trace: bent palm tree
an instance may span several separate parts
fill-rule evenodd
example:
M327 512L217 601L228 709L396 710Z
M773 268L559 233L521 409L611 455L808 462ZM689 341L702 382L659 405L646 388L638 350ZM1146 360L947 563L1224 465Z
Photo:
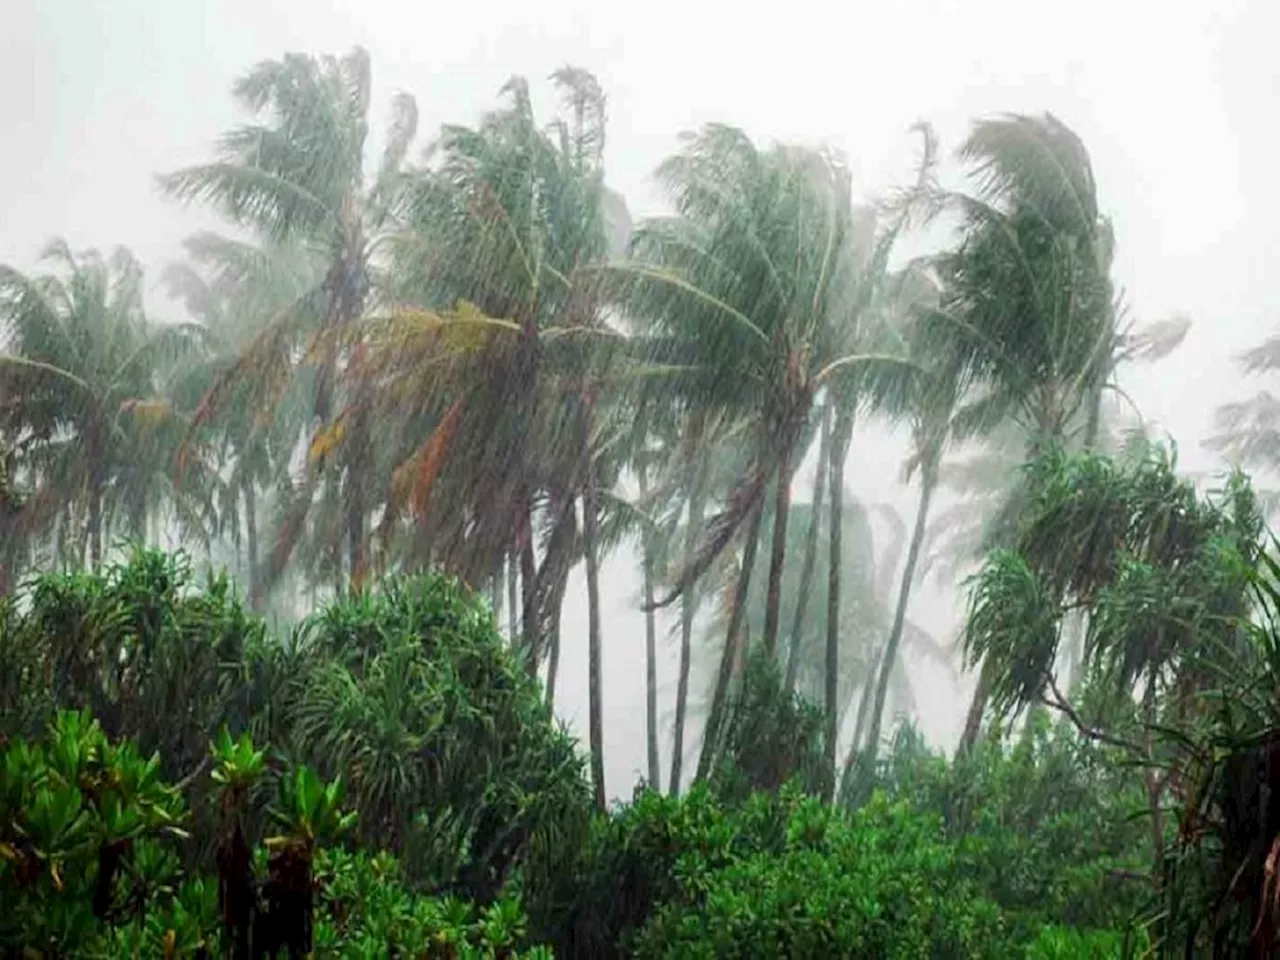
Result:
M204 200L232 220L276 241L298 243L325 257L323 280L261 331L231 368L211 387L195 420L198 426L225 403L237 384L249 380L258 384L263 396L275 394L296 374L292 360L302 350L315 374L312 414L321 424L329 420L335 407L336 380L346 347L356 348L344 335L365 310L373 282L373 247L386 225L400 166L417 129L417 107L412 97L400 93L393 101L393 117L380 167L372 178L365 177L364 154L369 125L371 78L368 53L357 47L343 57L292 55L261 62L234 84L233 95L251 114L267 114L266 121L233 128L220 139L216 161L186 168L158 178L164 192L181 200ZM341 444L331 435L318 445L340 454L343 529L347 545L347 573L354 583L363 575L364 520L370 509L363 473L370 450L370 430L359 422L343 432ZM278 575L294 546L287 536L277 543L266 579ZM297 537L303 525L300 521L282 531ZM300 502L296 511L304 518L309 502ZM303 484L308 498L315 483Z

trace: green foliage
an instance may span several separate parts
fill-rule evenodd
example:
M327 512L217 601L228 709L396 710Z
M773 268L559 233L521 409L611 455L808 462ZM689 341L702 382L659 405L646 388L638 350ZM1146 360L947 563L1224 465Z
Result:
M731 802L741 802L756 791L775 791L794 778L808 794L820 794L828 776L824 761L823 715L821 709L801 696L785 691L778 663L757 650L748 659L741 686L729 701L712 782L714 791Z
M29 947L62 956L122 915L142 908L155 887L163 887L176 866L149 843L168 835L180 835L185 806L178 794L159 777L159 757L144 759L131 742L113 744L87 711L58 713L43 742L15 741L0 754L0 903L0 943L8 948Z
M500 957L516 960L551 960L551 951L540 947L525 948L528 924L519 900L508 895L481 909L455 898L432 898L413 893L406 885L399 863L390 854L349 853L337 848L324 851L316 860L316 877L318 889L315 947L318 954L350 958L449 956L471 960Z
M360 821L356 832L365 845L387 846L402 856L412 877L431 886L456 887L475 899L494 897L523 850L552 850L585 829L589 801L573 741L556 727L537 686L502 643L486 605L451 579L433 575L410 581L389 581L376 591L336 604L307 623L296 641L307 653L308 666L290 706L292 751L326 777L342 776Z
M1147 798L1141 772L1110 751L1089 743L1062 725L1053 725L1044 709L1029 714L1023 732L1010 749L998 734L982 742L971 753L952 762L929 750L911 727L899 728L892 749L879 768L878 785L887 795L906 803L922 817L940 817L954 845L956 862L966 877L1003 911L1008 930L1021 941L1035 936L1039 927L1055 923L1083 929L1124 930L1151 904L1150 823L1142 816Z
M881 796L848 819L814 799L791 795L772 811L782 828L780 849L750 851L722 864L689 850L676 863L677 894L653 915L636 940L635 957L696 956L725 957L825 956L838 957L990 957L1017 956L1004 937L999 910L964 875L953 851L945 842L938 819L919 815L903 803L892 805Z

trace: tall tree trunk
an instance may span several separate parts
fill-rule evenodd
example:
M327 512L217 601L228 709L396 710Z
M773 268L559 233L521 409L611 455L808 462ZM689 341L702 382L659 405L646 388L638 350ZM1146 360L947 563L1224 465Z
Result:
M101 469L96 462L90 467L90 477L88 530L90 565L92 571L97 571L101 568L102 558L103 523L102 500L102 485Z
M552 713L556 713L556 679L559 675L559 612L557 608L556 615L556 622L552 623L552 634L547 639L547 707ZM555 599L558 604L563 594Z
M686 585L681 597L681 643L672 749L672 760L669 788L672 795L678 795L681 788L685 729L687 709L693 625L699 598L699 584L691 583ZM697 452L690 472L691 478L688 515L683 547L683 569L688 569L694 560L705 511L705 456Z
M658 739L656 649L656 611L654 607L654 549L652 533L646 526L642 533L642 601L644 605L646 669L646 725L648 784L651 789L661 790ZM639 493L642 502L646 501L649 491L646 465L641 461L638 466Z
M936 486L940 447L926 451L921 473L921 493L916 519L908 551L891 629L880 665L865 752L873 768L878 749L890 677L894 668L905 625L906 614L916 567L924 537L930 505Z
M364 574L363 548L364 544L364 513L361 468L353 461L347 466L346 517L348 584L349 592L354 593L361 585Z
M881 646L874 653L869 664L859 700L853 735L849 748L845 755L838 784L841 798L845 795L851 784L856 762L861 755L861 748L871 705L874 699L875 688L885 647Z
M770 562L768 577L763 644L766 656L772 660L776 655L777 638L779 629L782 577L785 563L787 527L789 518L791 497L791 460L794 443L789 439L784 442L777 468L777 484L775 494L775 509Z
M744 623L751 576L759 541L763 512L763 503L756 505L749 523L740 572L735 590L729 624L709 714L707 720L694 782L704 782L711 770L718 743L736 658L738 638Z
M529 675L536 677L538 671L536 563L533 539L533 509L531 492L525 490L522 495L523 504L520 513L519 557L521 590L521 642Z
M602 663L600 613L597 498L595 471L590 446L590 402L584 401L581 447L583 485L582 498L584 516L583 531L588 599L589 721L590 758L596 807L602 811L606 809L607 799L604 776L602 706Z
M251 605L254 610L260 610L264 599L261 595L259 580L259 566L257 536L256 499L256 490L252 479L246 476L242 483L242 494L244 502L245 512L248 584L248 589Z
M984 659L980 668L978 683L973 696L957 751L957 753L967 753L975 746L981 731L982 722L993 681L993 668L989 659Z
M785 676L784 689L789 694L794 692L804 625L812 591L825 490L829 469L829 451L832 422L832 403L827 403L824 408L819 444L818 459L810 521L805 546L797 602L793 619Z
M836 757L839 713L838 688L842 563L842 519L844 469L848 446L851 439L853 420L851 413L841 410L831 438L829 470L829 484L831 501L828 566L828 582L824 682L825 739L826 799L833 800L836 784Z
M518 590L518 566L516 556L512 554L506 558L505 566L506 574L507 608L508 629L509 639L513 649L516 645L520 633L519 619L520 615L520 608Z

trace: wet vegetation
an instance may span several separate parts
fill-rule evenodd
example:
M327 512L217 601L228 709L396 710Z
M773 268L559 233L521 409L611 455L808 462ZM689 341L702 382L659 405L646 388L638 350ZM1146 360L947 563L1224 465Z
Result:
M978 119L955 156L963 188L943 187L941 146L923 125L915 174L879 198L856 197L842 156L812 147L763 144L724 124L689 132L657 172L670 212L635 222L605 179L606 96L592 75L567 66L548 78L557 113L537 117L529 84L516 77L482 120L420 141L414 99L398 94L387 126L371 136L370 60L359 48L339 58L290 55L252 67L233 88L247 120L220 138L210 160L158 177L159 190L225 217L225 231L196 233L162 279L187 318L162 324L144 310L142 266L127 252L74 251L54 240L35 272L0 269L0 951L24 957L1003 957L1272 956L1280 929L1280 570L1266 524L1270 502L1238 471L1207 492L1179 473L1171 445L1155 442L1122 389L1123 370L1176 350L1188 321L1129 324L1110 271L1116 243L1082 142L1052 115ZM623 550L635 557L645 629L645 776L629 802L609 805L603 760L601 564ZM587 596L588 737L581 746L555 718L563 603L580 566ZM912 724L915 668L928 661L977 682L956 750L931 747ZM1277 465L1273 399L1224 406L1214 446L1258 472ZM930 575L961 583L969 606L954 649L913 619L913 591ZM846 468L901 470L919 497L913 518L848 496ZM674 616L679 658L671 740L659 734L658 623ZM896 425L911 439L905 465L855 459L865 423ZM1243 359L1253 374L1280 362L1270 341ZM934 253L906 259L905 240L939 236ZM812 489L793 482L807 458L817 458Z

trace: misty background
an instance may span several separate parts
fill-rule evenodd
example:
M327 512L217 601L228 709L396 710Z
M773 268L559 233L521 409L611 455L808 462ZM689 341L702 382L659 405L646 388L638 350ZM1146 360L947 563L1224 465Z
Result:
M0 55L0 260L28 270L48 237L64 235L73 249L128 245L149 268L148 307L159 320L181 316L158 285L161 270L193 230L220 224L212 213L163 201L153 175L202 161L218 135L241 118L229 94L232 80L255 62L290 51L337 54L358 43L370 52L374 78L372 151L396 89L415 94L427 133L447 122L474 123L513 73L541 79L566 62L594 71L609 97L608 175L636 220L663 209L649 175L682 131L712 120L734 123L756 140L830 144L848 153L857 194L870 195L906 180L917 148L907 129L916 119L933 123L947 152L957 147L974 118L999 112L1054 113L1080 136L1091 153L1101 209L1114 220L1118 248L1113 272L1131 316L1147 322L1183 312L1195 321L1184 345L1159 365L1125 368L1122 382L1149 422L1176 441L1182 470L1210 477L1223 466L1200 446L1218 403L1250 394L1231 361L1240 350L1263 339L1280 318L1280 275L1268 268L1280 252L1280 179L1276 177L1280 83L1272 50L1280 29L1280 3L1237 0L1170 5L1153 2L863 2L836 9L801 2L755 10L725 3L654 2L617 8L561 2L431 5L372 0L5 0ZM638 610L639 568L630 550L610 555L602 572L606 773L610 796L627 796L644 763L643 619ZM856 434L847 471L847 491L869 503L885 502L911 517L917 495L899 482L905 439L873 424ZM586 741L586 596L577 570L564 603L557 711ZM952 747L969 698L938 668L912 662L921 730L939 746ZM927 584L913 595L911 618L946 641L955 634L964 593ZM665 654L658 667L663 733L669 737L676 663L669 613L659 623ZM707 656L695 657L691 689L696 706L705 687ZM797 502L811 498L813 462L794 481ZM534 83L535 109L552 95Z

